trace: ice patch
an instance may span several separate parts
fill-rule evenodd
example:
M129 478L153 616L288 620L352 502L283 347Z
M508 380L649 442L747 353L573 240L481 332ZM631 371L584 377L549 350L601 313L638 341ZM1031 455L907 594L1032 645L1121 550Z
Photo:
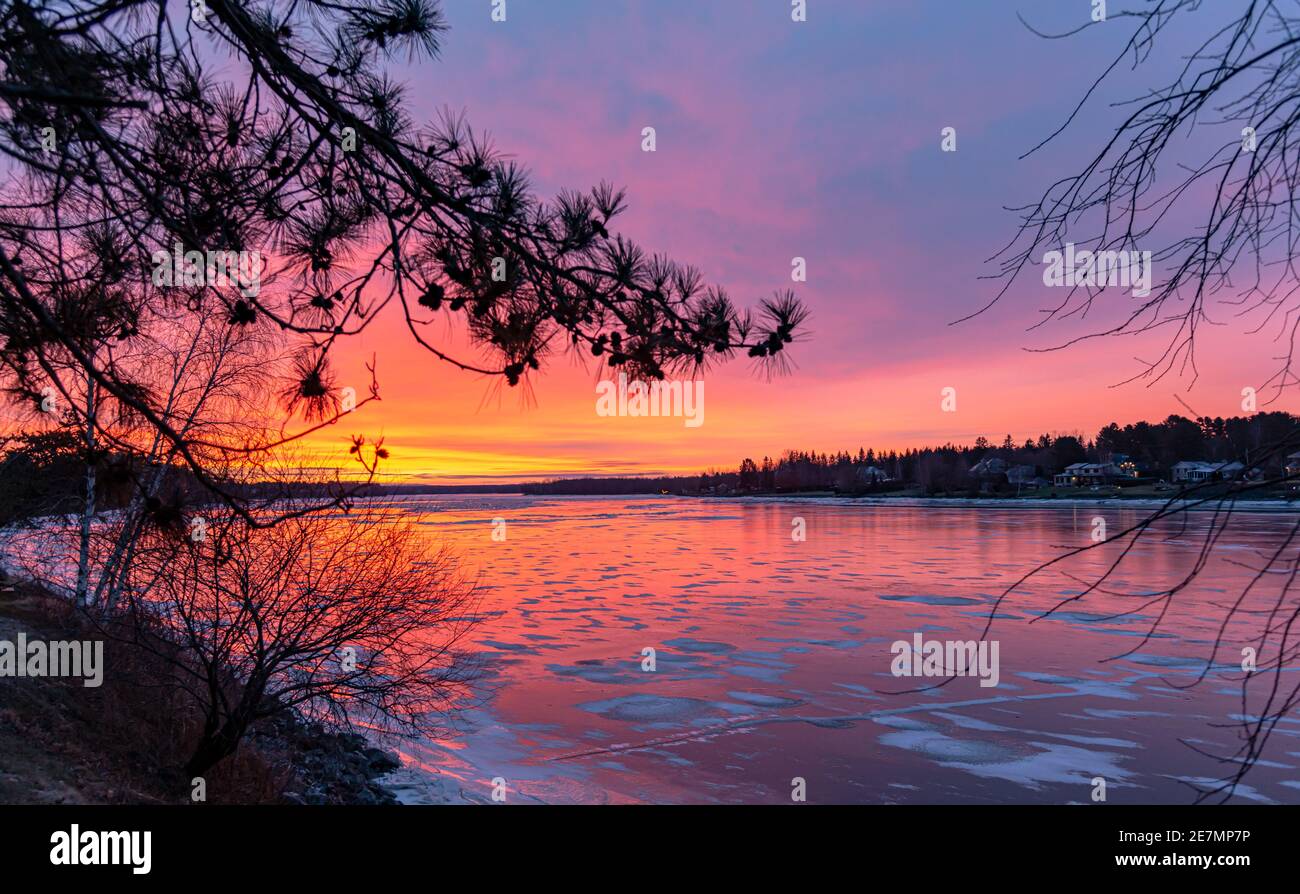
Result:
M934 716L940 717L961 728L989 732L1006 732L1008 728L977 719L954 713L935 711Z
M722 642L702 641L687 637L682 637L671 640L665 641L663 645L672 648L691 653L707 653L714 654L734 651L736 646Z
M758 707L775 708L782 708L798 706L805 703L801 700L750 692L733 692L728 692L728 697L740 702Z
M877 598L885 601L898 602L909 602L935 606L952 606L980 604L981 600L967 597L927 595L881 595Z
M931 731L898 731L884 734L879 738L882 744L906 749L930 758L942 764L976 765L1005 763L1015 759L1015 751L995 743L954 739Z
M637 723L651 723L685 721L710 713L713 706L705 700L687 697L673 697L644 694L638 694L601 701L577 704L577 708L615 720Z

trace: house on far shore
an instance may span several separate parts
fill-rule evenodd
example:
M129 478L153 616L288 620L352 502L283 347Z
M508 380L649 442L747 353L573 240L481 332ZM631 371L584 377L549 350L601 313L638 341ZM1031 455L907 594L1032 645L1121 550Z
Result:
M869 465L858 470L857 475L859 482L867 485L890 481L890 476L883 470L873 465Z
M1036 486L1037 471L1034 465L1023 464L1012 466L1007 470L1006 475L1008 482L1019 487Z
M1227 480L1239 478L1243 475L1245 468L1243 464L1237 461L1227 462L1190 461L1186 460L1174 464L1171 470L1173 483L1198 483L1210 480Z
M1126 454L1117 453L1112 455L1110 461L1118 470L1122 477L1138 479L1150 473L1149 464L1136 461Z
M1125 477L1123 472L1112 463L1090 463L1082 462L1072 464L1054 476L1054 485L1059 486L1083 486L1109 484L1120 478Z
M1284 469L1287 476L1292 477L1300 476L1300 450L1287 456Z
M986 492L996 489L1007 480L1009 466L1006 461L998 457L986 457L970 468L970 474L972 478L979 482L981 490Z
M981 479L1000 479L1006 476L1008 469L1008 465L1006 461L998 457L987 457L970 468L970 476Z

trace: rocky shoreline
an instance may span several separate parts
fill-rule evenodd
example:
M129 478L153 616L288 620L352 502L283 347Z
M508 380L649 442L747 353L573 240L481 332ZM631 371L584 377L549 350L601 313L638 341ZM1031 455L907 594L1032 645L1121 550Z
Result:
M254 729L247 744L263 752L282 754L290 768L291 777L280 797L283 803L301 805L395 805L401 802L379 780L401 767L400 759L392 753L376 747L360 734L331 732L319 723L304 720L295 715L282 715L260 728Z
M183 756L184 741L177 741L177 730L193 720L161 688L149 687L146 668L134 667L129 678L109 677L101 688L83 688L81 681L62 678L0 679L0 752L7 756L0 764L0 803L191 803L190 787L175 768ZM290 709L254 724L236 754L221 763L228 764L207 787L207 798L224 803L273 803L303 805L394 805L402 802L380 780L402 766L399 758L356 733L332 731ZM12 640L22 634L47 640L76 639L86 634L71 617L59 615L61 602L29 583L15 579L0 568L0 639ZM162 743L182 751L164 755Z

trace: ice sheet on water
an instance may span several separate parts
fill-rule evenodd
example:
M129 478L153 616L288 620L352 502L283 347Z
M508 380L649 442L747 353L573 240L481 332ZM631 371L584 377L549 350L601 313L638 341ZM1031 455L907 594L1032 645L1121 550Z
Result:
M934 715L944 719L956 726L967 729L989 732L1005 732L1009 728L955 713L935 711Z
M992 598L1027 565L1056 547L1072 529L1068 505L1042 511L876 508L860 503L801 502L801 511L822 513L821 536L792 549L782 512L737 501L543 501L506 515L528 524L528 537L510 541L513 561L484 575L494 622L481 629L503 687L496 723L517 734L515 742L482 728L439 761L476 791L498 771L539 797L573 801L579 785L641 800L743 799L754 793L733 788L738 766L766 772L795 756L805 765L852 769L833 794L841 800L880 799L882 777L902 767L924 794L920 799L1088 801L1089 786L1074 784L1116 762L1131 773L1127 796L1182 801L1187 791L1163 773L1207 774L1177 743L1240 706L1226 677L1191 692L1173 691L1166 683L1186 670L1157 662L1099 661L1139 643L1130 636L1149 629L1149 619L1106 617L1136 603L1097 596L1054 615L1063 624L1025 626L1057 597L1058 582L1047 579L998 611L1004 668L997 690L975 690L973 681L912 694L890 675L888 644L917 632L940 639L971 639L993 609ZM1190 610L1176 648L1163 638L1143 650L1192 655L1212 652L1195 641L1216 633ZM1271 781L1256 788L1279 800L1298 800L1297 771L1262 764ZM878 735L914 732L930 745L911 752L879 744ZM566 777L549 788L528 777L521 762ZM691 525L722 513L743 522L695 531ZM1236 577L1224 570L1201 593L1235 589ZM1191 547L1162 545L1153 573ZM657 674L640 671L643 647L658 648ZM563 726L549 733L530 733L526 721L542 717ZM1017 785L989 783L995 776L1049 789L1035 799ZM596 537L614 516L626 537ZM1140 592L1153 583L1139 574L1120 588ZM473 524L443 529L468 541ZM1280 523L1261 517L1269 527L1246 544L1271 535ZM1300 735L1300 722L1283 723L1275 731ZM659 544L651 558L639 546L647 541ZM1092 759L1067 760L1069 747ZM1146 711L1103 711L1102 704ZM886 797L912 801L896 787ZM1042 676L1014 676L1031 667ZM1300 738L1277 739L1293 749Z
M1132 776L1121 764L1122 757L1096 748L1085 749L1051 742L1031 741L1015 748L997 742L957 739L933 730L925 731L898 731L883 734L879 739L882 744L907 750L929 758L942 766L959 769L980 777L1002 779L1036 791L1050 784L1088 785L1098 775L1112 782L1126 783Z
M876 724L906 731L929 731L935 729L935 725L912 716L897 714L884 714L871 717Z
M736 661L781 668L790 668L794 666L783 660L783 652L779 652L756 650L737 651L732 657ZM789 649L783 651L794 651Z
M735 675L774 683L780 681L783 675L787 672L785 668L766 666L742 665L735 665L729 668L729 672Z
M1029 671L1019 672L1018 676L1037 682L1049 684L1063 685L1067 686L1083 682L1077 678Z
M660 652L656 659L656 671L653 675L640 670L640 655L633 659L590 659L577 662L573 665L549 664L544 667L556 676L577 678L592 683L607 685L638 685L652 682L656 679L691 680L715 679L723 676L719 671L693 658Z
M1144 711L1093 708L1089 707L1083 710L1083 714L1089 717L1100 719L1116 720L1163 717L1172 716L1166 712ZM1073 717L1078 715L1062 715L1064 716Z
M539 655L540 653L538 649L523 643L512 643L489 639L485 639L481 641L482 645L494 649L507 652L513 652L532 655Z
M792 707L804 704L802 700L770 695L762 693L734 691L727 692L728 697L749 705L768 708L779 708Z
M1093 737L1052 732L1041 732L1040 735L1044 735L1081 745L1130 749L1136 749L1142 747L1138 743L1123 739L1100 737Z
M663 645L686 652L716 653L735 651L736 647L730 644L721 642L699 640L688 637L681 637L665 641Z
M901 730L884 734L879 738L882 744L905 749L930 758L941 764L964 765L1007 763L1013 761L1016 755L1012 749L990 742L954 739L932 730Z
M1222 786L1222 780L1210 777L1182 776L1169 775L1169 778L1182 782L1202 790L1213 790ZM1253 787L1240 782L1233 791L1234 798L1240 798L1261 803L1278 803Z
M979 604L981 600L969 597L932 595L926 594L916 595L881 595L877 597L883 601L917 603L935 606L951 606Z
M1203 659L1185 656L1170 656L1139 653L1125 656L1124 660L1141 665L1165 668L1173 668L1199 671L1207 665Z
M688 697L674 697L645 694L637 694L598 701L579 704L578 708L607 718L636 723L656 723L668 721L686 721L712 713L715 709L714 705L706 700Z

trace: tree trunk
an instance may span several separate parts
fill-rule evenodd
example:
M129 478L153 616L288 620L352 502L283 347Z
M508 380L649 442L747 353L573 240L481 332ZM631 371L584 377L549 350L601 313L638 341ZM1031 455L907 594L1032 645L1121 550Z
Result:
M86 404L86 417L85 440L86 451L85 494L80 524L80 538L76 592L77 604L84 607L89 603L90 547L91 531L91 524L96 508L95 494L96 484L95 453L96 440L95 435L96 403L94 381L88 381Z
M232 717L225 722L215 733L207 733L202 737L185 766L186 776L190 779L202 776L218 762L235 752L247 729L247 721Z
M218 725L216 711L210 711L208 721L198 744L184 767L188 778L200 776L221 760L234 753L245 735L256 713L256 708L261 702L266 682L258 677L246 685L238 702L223 722ZM215 696L212 704L216 705Z

